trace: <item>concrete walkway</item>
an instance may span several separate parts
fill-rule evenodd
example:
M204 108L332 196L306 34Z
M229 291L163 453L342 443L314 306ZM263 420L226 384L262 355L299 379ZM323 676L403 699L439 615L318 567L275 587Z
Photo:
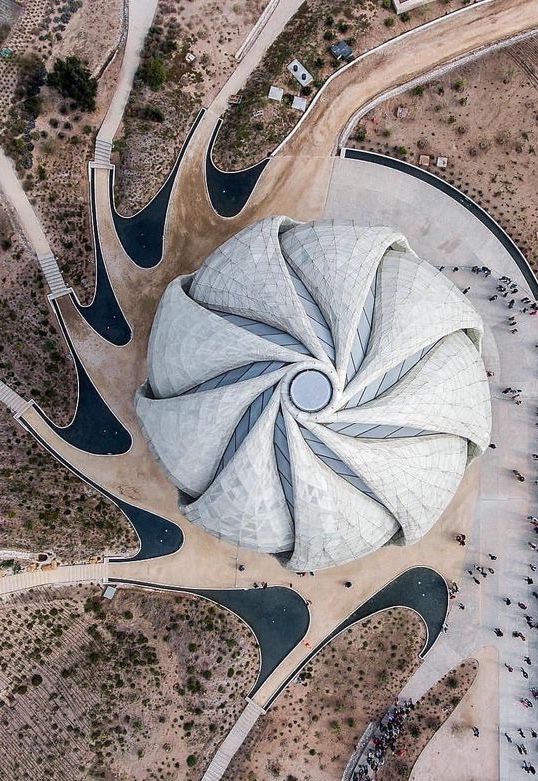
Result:
M258 719L265 711L255 703L249 700L245 708L223 742L220 746L203 776L201 781L220 781L235 754L242 744Z
M152 22L157 4L157 0L129 0L128 23L128 31L122 63L115 92L103 122L98 132L96 140L96 158L102 163L110 162L110 152L114 137L122 120L123 114L128 100L135 74L139 64L141 50L148 30ZM106 154L107 147L109 152L108 162L106 158Z
M59 566L55 568L34 570L0 578L0 595L7 595L34 588L50 585L58 585L93 582L102 583L106 580L108 573L108 562L94 564L86 564Z
M0 150L0 187L8 202L15 211L23 231L30 245L38 256L52 255L52 251L39 220L24 191L15 171L12 161Z
M243 56L239 64L230 76L226 83L209 106L209 111L219 116L226 110L229 97L241 89L252 72L262 58L266 50L270 46L305 0L279 0L254 41Z

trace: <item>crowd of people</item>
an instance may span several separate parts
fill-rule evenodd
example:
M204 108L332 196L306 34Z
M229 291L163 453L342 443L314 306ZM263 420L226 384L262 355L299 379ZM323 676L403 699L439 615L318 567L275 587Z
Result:
M497 281L495 292L489 297L489 301L502 301L510 311L505 323L512 334L518 333L518 318L522 316L535 316L538 311L538 304L527 296L516 298L519 292L518 285L507 276L501 276ZM506 608L501 615L509 615L511 624L509 632L512 638L527 643L527 631L538 629L538 620L532 615L534 611L528 608L527 601L506 594L502 599ZM533 670L533 660L528 653L520 658L521 664L515 663L512 655L509 661L503 661L504 667L509 674L520 674L527 686L531 679ZM522 740L515 742L510 734L505 732L506 741L514 746L520 756L527 756L527 747L525 741L529 738L535 740L538 736L536 730L530 729L526 734L520 726L517 732ZM472 569L466 570L474 583L480 586L489 575L494 574L494 569L477 562ZM501 390L501 394L518 406L523 403L522 389L509 386ZM519 697L519 704L528 709L534 709L534 703L538 698L538 689L532 685L528 689L528 696ZM536 560L527 561L527 570L521 572L520 576L530 589L534 584L532 573L536 572ZM538 532L538 519L530 514L526 519L530 525L529 536ZM520 767L528 774L535 775L536 770L533 764L525 759ZM527 476L518 469L513 469L512 473L518 482L524 483ZM484 267L475 266L471 269L473 273L489 276L490 271ZM538 460L538 454L532 453L525 471L530 467L532 469ZM501 639L506 632L499 626L491 628L495 635ZM538 549L536 543L530 538L526 543L532 554ZM533 474L531 479L538 485L537 475ZM538 591L532 591L532 597L538 599ZM456 541L461 545L461 534L456 537ZM497 556L489 554L490 560L496 560ZM493 372L488 372L488 376L493 376Z
M368 781L374 777L371 773L375 774L379 768L383 766L387 750L395 751L397 739L403 727L406 717L415 707L412 701L408 699L402 703L396 703L376 726L353 771L352 781Z

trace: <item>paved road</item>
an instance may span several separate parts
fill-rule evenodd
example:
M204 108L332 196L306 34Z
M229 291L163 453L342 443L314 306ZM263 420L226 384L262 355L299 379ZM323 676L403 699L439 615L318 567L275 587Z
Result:
M299 124L295 133L280 151L285 155L328 155L334 147L339 134L351 115L375 96L446 63L502 39L506 39L538 26L538 3L534 0L496 0L492 2L474 5L440 18L433 23L415 29L354 61L348 68L342 70L325 86Z

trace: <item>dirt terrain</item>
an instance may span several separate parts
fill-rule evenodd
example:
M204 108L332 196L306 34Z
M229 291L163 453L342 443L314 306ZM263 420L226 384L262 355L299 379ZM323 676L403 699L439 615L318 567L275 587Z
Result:
M47 454L13 420L7 409L2 405L0 412L0 548L19 548L37 552L50 548L65 561L74 561L107 551L137 550L136 535L122 514L95 491L82 483ZM2 258L0 265L0 378L25 397L32 398L60 425L69 422L75 407L76 376L63 339L59 334L47 301L41 273L34 255L23 243L20 235L13 227L4 208L0 204L0 242Z
M430 156L429 170L452 183L475 200L501 224L526 255L533 267L538 269L538 199L535 194L538 175L538 38L504 51L498 52L451 72L421 88L387 101L361 119L347 146L393 155L418 165L420 155ZM447 169L440 169L435 164L437 156L448 157Z
M155 193L164 181L200 107L209 105L237 64L234 55L267 4L267 0L200 0L186 3L179 0L159 0L153 24L145 43L142 61L115 144L117 168L116 175L116 202L121 213L132 214L144 205ZM196 57L191 63L185 59L191 56Z
M290 106L293 96L302 94L309 102L330 75L345 63L336 60L328 50L332 44L344 40L348 42L356 56L393 37L461 6L456 0L439 0L428 5L397 16L391 4L369 0L306 0L268 50L259 65L250 76L241 93L241 103L229 107L223 118L224 122L214 147L214 162L224 170L236 170L252 165L271 153L298 121L302 113ZM287 66L294 57L298 59L313 76L313 83L303 88L287 70ZM283 88L285 94L281 104L267 98L271 84Z
M95 134L108 107L121 61L121 49L114 59L114 54L121 45L124 24L123 0L80 0L68 3L69 11L62 10L64 5L35 1L28 2L5 43L14 49L15 59L0 65L0 83L11 96L11 104L0 125L0 140L6 153L12 157L24 187L43 225L48 239L69 284L73 286L84 303L91 299L94 278L93 255L88 224L87 162L92 159ZM79 111L73 103L45 85L39 89L39 110L35 121L26 115L24 101L19 98L23 83L23 69L18 63L21 56L28 69L32 58L40 59L49 72L57 58L78 55L98 80L97 106L93 113ZM48 26L55 34L43 41L43 25ZM34 26L27 30L28 19L33 20Z
M101 779L120 781L197 781L206 762L244 707L244 696L256 677L257 651L252 635L237 618L204 600L195 597L120 589L112 601L101 599L101 588L79 587L33 591L0 602L0 722L2 753L0 778L38 779L47 777L56 781L79 781Z
M322 650L280 697L265 717L260 719L232 762L224 778L229 781L268 781L272 778L289 781L339 781L356 743L370 722L379 719L394 701L406 681L419 666L418 654L425 641L425 627L417 615L401 607L384 612L347 630Z

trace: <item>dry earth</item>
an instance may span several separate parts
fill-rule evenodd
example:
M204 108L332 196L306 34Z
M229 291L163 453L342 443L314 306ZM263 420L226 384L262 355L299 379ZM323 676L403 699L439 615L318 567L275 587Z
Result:
M137 550L136 535L122 513L52 459L13 420L3 404L0 413L0 548L18 548L36 551L52 548L61 559L68 561L85 560L89 556L107 551ZM24 397L32 397L57 423L66 424L72 415L76 391L76 377L63 338L59 335L46 298L41 273L34 255L23 243L19 232L15 231L6 211L0 206L0 245L2 249L0 268L0 377Z
M126 111L115 145L118 165L116 172L116 198L118 207L124 214L131 214L143 206L158 190L172 166L173 162L200 107L209 105L235 67L234 55L266 5L268 0L199 0L195 3L178 0L159 0L153 25L146 40L142 61L149 66L154 60L161 60L167 78L159 88L153 89L139 76L135 80ZM189 64L185 59L188 54L195 54L196 60Z
M29 592L0 602L0 744L2 751L0 780L49 778L55 781L78 781L102 779L124 781L196 781L201 768L244 707L244 695L255 679L258 653L252 636L236 617L203 600L189 596L121 589L111 602L101 599L99 588L78 587Z
M329 51L331 45L340 40L348 40L356 56L393 37L461 6L456 0L441 0L399 16L390 8L385 8L383 3L370 0L307 0L268 50L260 64L253 72L241 92L242 100L240 105L231 105L223 117L224 121L214 148L214 162L224 170L235 170L254 164L271 153L298 121L301 114L290 106L293 95L303 94L310 101L329 76L344 63L336 61ZM299 59L314 77L312 84L303 89L287 70L287 66L293 58ZM267 96L271 84L283 88L285 93L282 103L269 100Z
M253 731L232 762L225 776L226 781L267 781L272 778L287 781L339 781L356 743L369 723L380 718L394 701L402 687L419 665L418 654L425 641L424 625L417 615L402 608L386 611L347 630L322 650L280 697L266 716L259 720Z
M20 72L16 59L5 64L11 71L4 75L0 69L0 85L9 86L13 102L6 118L0 127L0 138L5 150L14 160L24 187L41 220L48 239L69 284L75 288L81 300L87 303L93 290L94 270L88 218L87 163L93 156L94 137L110 101L121 62L121 53L113 59L114 53L120 44L123 26L123 0L83 0L64 4L69 7L68 20L62 23L62 4L51 14L52 0L41 4L41 22L33 27L21 41L17 28L24 23L32 10L34 23L38 4L30 2L19 18L6 42L19 55L29 56L34 53L40 56L49 71L56 59L74 55L80 56L98 79L97 111L90 113L82 113L67 99L45 86L40 89L41 110L35 122L28 121L16 96L17 82ZM43 24L51 31L51 38L43 42Z
M456 70L418 90L387 101L361 119L348 146L367 149L397 156L417 164L421 154L430 156L430 170L454 184L483 206L507 231L526 255L534 269L538 268L538 200L536 186L538 175L538 38L507 50L498 52ZM434 164L438 155L448 157L447 170L438 169ZM408 110L407 117L397 118L398 107Z

